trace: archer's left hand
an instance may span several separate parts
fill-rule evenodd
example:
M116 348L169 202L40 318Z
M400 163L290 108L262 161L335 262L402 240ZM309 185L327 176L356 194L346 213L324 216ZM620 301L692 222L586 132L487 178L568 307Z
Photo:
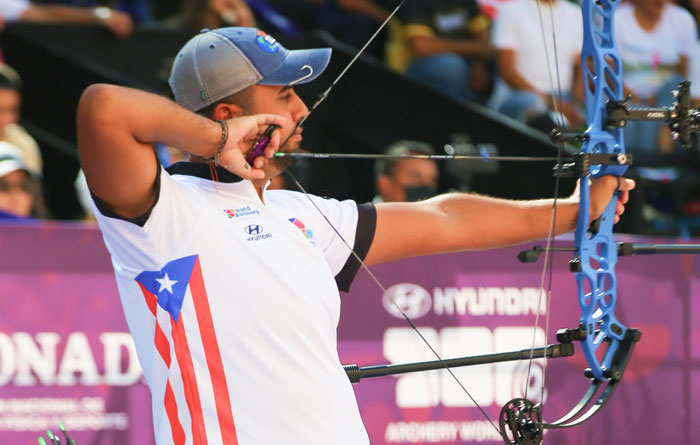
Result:
M599 218L607 206L616 190L618 190L618 181L617 177L609 175L590 179L590 220L591 222ZM625 205L629 199L629 193L635 186L635 181L628 178L620 178L619 185L619 197L616 209L614 223L618 222L625 209ZM572 197L578 199L579 193L579 185L577 182L577 187Z

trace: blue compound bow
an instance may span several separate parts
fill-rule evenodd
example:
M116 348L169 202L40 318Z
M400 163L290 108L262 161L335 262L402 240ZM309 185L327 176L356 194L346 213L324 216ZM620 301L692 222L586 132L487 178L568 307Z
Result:
M668 122L675 138L688 145L691 133L699 131L700 112L690 109L689 82L680 84L676 102L671 108L633 108L623 99L622 62L616 45L613 26L613 14L620 0L583 0L583 26L584 36L581 59L587 111L587 129L584 134L566 134L557 129L551 136L557 142L581 141L583 146L571 164L558 165L555 171L558 176L577 176L580 181L580 206L573 248L536 248L520 257L522 261L535 261L539 253L557 250L574 250L574 257L570 263L578 284L578 299L582 314L577 328L560 330L556 335L561 344L529 350L530 362L541 352L548 357L561 357L573 354L572 342L579 341L589 367L584 373L591 382L589 388L573 409L555 422L543 422L541 404L535 404L526 398L517 398L508 402L501 410L498 429L506 444L541 444L544 429L565 428L576 426L591 418L607 403L621 380L635 344L640 340L641 333L620 323L614 313L617 297L617 284L615 269L618 255L633 255L639 253L699 253L698 246L637 245L614 242L612 232L619 193L615 193L599 219L590 225L590 198L589 179L606 175L622 178L632 160L625 152L622 129L628 120L656 120ZM446 369L485 416L490 419L452 372L450 367L510 360L528 359L525 351L459 359L443 360L423 337L408 316L394 303L438 359L434 362L361 368L347 364L346 369L352 382L358 382L361 378L440 368ZM372 37L355 56L314 105L299 126L309 117L372 40ZM333 158L334 154L284 153L279 156ZM386 290L357 254L348 247L386 295ZM302 192L307 193L291 173L287 172ZM358 154L344 156L367 157L380 157ZM402 6L402 0L390 17ZM552 220L556 217L556 200ZM311 203L325 217L311 199ZM517 158L497 160L522 160Z
M500 431L506 443L516 444L537 444L541 442L544 429L566 428L578 425L591 418L608 402L622 378L635 344L641 337L640 331L626 327L614 316L617 297L617 281L615 270L618 254L629 255L640 253L641 246L614 242L612 232L619 193L615 193L599 219L589 226L590 210L589 177L611 175L621 178L631 163L631 156L626 154L622 129L629 120L663 120L671 126L673 138L685 145L689 144L690 134L698 131L698 111L690 109L689 82L683 82L673 94L677 100L671 108L637 108L628 106L627 100L623 100L622 62L615 40L613 15L620 0L583 0L583 43L581 57L587 116L587 129L583 135L567 134L555 130L552 135L553 140L563 142L575 140L582 141L582 147L573 164L556 168L559 174L572 173L580 179L580 205L573 249L574 257L569 263L576 278L581 316L578 328L559 331L557 335L559 341L565 343L579 341L589 367L584 373L591 381L589 389L571 411L554 422L542 422L541 406L523 398L513 399L502 408L500 419ZM645 246L652 248L654 253L678 253L688 247L687 253L695 252L698 246L663 246L667 250L656 250L662 246ZM537 253L546 249L536 248Z

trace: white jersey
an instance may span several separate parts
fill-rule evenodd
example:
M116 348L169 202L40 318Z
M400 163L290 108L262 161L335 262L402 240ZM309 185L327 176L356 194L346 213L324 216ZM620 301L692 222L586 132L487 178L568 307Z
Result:
M152 410L157 444L365 444L369 442L350 383L338 359L336 337L340 303L337 279L348 285L360 265L349 257L350 250L303 194L287 191L266 191L261 202L252 183L219 169L219 181L212 182L207 164L179 163L172 174L161 172L158 199L151 211L139 222L121 220L100 204L96 216L112 258L123 308L152 397ZM311 197L350 245L366 253L374 233L376 215L372 206Z

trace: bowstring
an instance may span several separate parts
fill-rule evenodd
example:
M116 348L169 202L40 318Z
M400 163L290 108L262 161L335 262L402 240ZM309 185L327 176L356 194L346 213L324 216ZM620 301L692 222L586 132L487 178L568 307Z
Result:
M358 262L380 289L383 295L387 296L403 317L449 374L496 431L499 436L501 432L483 408L475 399L420 331L411 319L396 302L393 296L387 293L386 289L364 261L344 238L330 220L314 201L301 184L289 170L285 169L286 173L328 224ZM307 119L311 114L326 98L331 90L388 22L396 13L406 0L402 0L399 4L390 14L368 41L358 52L332 83L318 98L307 115L298 122L289 136L279 146L284 146L294 133ZM553 236L556 218L556 200L558 192L559 177L557 176L553 209L548 235L547 250L545 254L545 265L550 254L549 249ZM534 353L534 335L528 367L528 381ZM562 149L560 148L557 157L557 166L562 165ZM538 301L537 320L539 317L539 309L541 301L541 292ZM543 274L540 290L543 290L544 272ZM551 272L550 274L550 291L551 289ZM541 30L545 31L541 23ZM550 82L552 84L550 68ZM549 67L549 58L547 57Z
M546 316L545 314L544 345L548 344L549 323L550 319L551 297L553 274L553 258L554 254L551 248L555 237L557 206L561 175L556 174L553 201L542 272L541 276L537 307L530 354L525 385L524 398L528 399L529 382L533 363L537 329L538 329L543 296L544 295ZM554 7L553 2L562 0L549 0L550 24L552 32L552 46L557 84L557 88L555 88L544 25L540 0L535 0L537 8L542 40L544 49L550 86L550 91L555 118L557 119L556 125L563 129L564 117L562 103L563 99L557 49L554 16L553 11ZM546 352L543 356L543 366L540 393L540 400L543 407L546 380L547 358ZM557 172L561 171L564 144L560 140L557 151ZM545 292L544 283L548 273L548 284Z

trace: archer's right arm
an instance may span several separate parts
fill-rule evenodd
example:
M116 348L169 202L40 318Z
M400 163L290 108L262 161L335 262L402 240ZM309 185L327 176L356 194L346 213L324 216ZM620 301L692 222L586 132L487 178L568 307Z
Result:
M83 169L91 192L119 215L129 218L140 216L152 206L156 195L155 183L159 166L154 150L150 144L157 141L183 149L191 153L207 157L214 153L221 138L221 128L218 123L189 112L167 99L141 91L110 85L99 84L90 86L83 94L78 107L77 122L79 152Z
M189 111L166 98L142 91L113 85L97 84L89 87L83 94L79 104L77 118L78 142L81 163L91 192L117 214L129 218L141 216L152 207L157 193L156 186L159 164L151 144L157 142L174 147L203 158L213 158L222 139L222 129L219 123ZM227 120L228 138L220 157L225 167L242 178L252 179L262 177L265 162L260 156L252 167L245 162L244 155L269 124L282 125L284 119L267 113ZM265 157L271 158L279 145L279 135L275 135L266 150Z

